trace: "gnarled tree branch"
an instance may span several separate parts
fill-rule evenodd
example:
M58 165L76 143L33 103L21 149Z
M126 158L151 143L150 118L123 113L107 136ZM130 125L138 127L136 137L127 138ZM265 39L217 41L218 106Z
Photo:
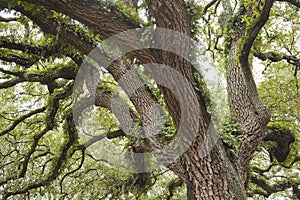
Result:
M255 52L253 55L258 58L264 61L269 60L273 62L279 62L284 60L291 64L295 65L296 66L300 67L300 58L297 57L292 55L288 55L284 53L270 52L264 52L266 53L260 52Z

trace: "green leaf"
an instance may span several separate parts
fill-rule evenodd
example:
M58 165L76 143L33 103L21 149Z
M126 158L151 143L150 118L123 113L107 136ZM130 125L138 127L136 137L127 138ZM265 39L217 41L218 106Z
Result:
M54 17L54 13L52 11L46 10L46 15L47 19L50 19Z
M32 10L35 6L35 4L28 3L24 3L24 9L27 11Z
M17 1L15 0L11 1L9 1L8 4L8 8L10 9L16 6L17 5Z

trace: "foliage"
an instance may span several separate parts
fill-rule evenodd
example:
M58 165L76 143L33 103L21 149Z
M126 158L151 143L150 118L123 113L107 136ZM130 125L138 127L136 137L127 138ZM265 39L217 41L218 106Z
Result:
M90 104L91 91L87 80L80 83L77 91L73 90L76 75L87 54L102 41L116 31L108 29L112 26L118 31L135 27L158 27L158 20L151 11L150 1L138 0L137 7L131 8L122 0L109 0L71 1L83 5L91 6L112 21L101 21L105 30L101 35L101 25L98 29L87 25L90 21L77 21L77 16L88 14L77 12L65 14L59 11L65 9L46 7L54 1L40 1L43 6L30 0L5 0L0 3L0 99L0 198L21 199L186 199L188 190L185 184L169 168L159 167L155 171L138 174L129 172L122 165L121 157L128 162L137 163L141 160L127 153L144 153L152 150L140 127L147 119L134 103L135 97L128 97L122 87L118 83L118 79L130 69L134 68L145 85L144 89L161 106L164 113L160 130L152 139L163 145L171 143L177 132L164 91L146 72L140 60L129 54L119 59L120 63L128 63L132 66L122 65L100 70L101 81L96 85L96 94L101 97ZM255 38L251 48L249 59L252 72L261 74L257 81L259 94L263 102L270 109L271 117L265 139L256 150L248 167L247 194L250 199L299 199L300 155L300 95L299 6L292 1L276 1L271 10L269 19ZM226 1L204 1L186 0L185 3L191 38L203 44L197 53L212 56L213 64L219 69L222 76L226 77L228 58L232 43L238 41L240 55L245 42L259 21L266 1L245 0L240 2L227 1L232 4L232 15L227 16ZM215 117L222 123L222 128L218 130L232 164L238 158L241 144L246 138L242 136L244 128L239 120L230 114L226 101L225 82L217 82L223 86L208 87L211 83L205 80L202 74L193 68L191 78L195 90L202 99L210 116ZM130 133L122 131L118 117L111 110L111 94L119 95L127 104L133 122ZM122 170L114 169L111 161L117 162ZM277 152L283 153L282 145L284 145L285 156L278 159ZM81 115L77 118L73 116L74 111L80 110ZM142 40L150 36L146 31L142 36ZM143 165L152 158L143 157ZM281 134L280 138L272 138L272 134ZM172 5L182 1L166 1ZM239 55L233 56L238 64ZM150 50L155 55L162 53ZM118 27L118 22L125 23ZM118 74L113 71L123 70ZM135 164L131 168L139 166Z
M228 155L233 159L237 156L239 145L240 140L239 136L241 131L240 125L237 121L237 120L230 116L225 120L223 125L222 128L221 136L222 140L225 145L226 150Z

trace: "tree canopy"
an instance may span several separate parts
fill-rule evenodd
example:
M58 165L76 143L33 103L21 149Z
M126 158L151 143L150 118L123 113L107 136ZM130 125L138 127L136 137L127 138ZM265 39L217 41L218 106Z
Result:
M248 199L300 199L300 55L300 4L298 0L245 0L239 1L223 0L50 0L0 0L0 133L0 199ZM216 67L221 81L205 79L205 72ZM222 125L211 124L214 119ZM163 31L156 35L151 30ZM165 146L172 146L171 153ZM113 56L117 51L121 56ZM133 123L127 124L129 117ZM191 62L200 59L201 63Z

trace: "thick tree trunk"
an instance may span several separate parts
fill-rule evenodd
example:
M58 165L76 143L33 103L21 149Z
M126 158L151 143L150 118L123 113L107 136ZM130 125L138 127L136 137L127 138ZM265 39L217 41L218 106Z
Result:
M238 43L236 42L231 44L229 56L228 67L229 100L232 112L236 114L242 124L246 136L245 141L241 146L241 151L237 160L238 174L224 151L222 142L218 141L214 147L204 143L205 139L213 137L212 131L208 131L210 121L210 117L207 113L202 95L197 93L199 108L199 127L198 131L191 134L196 136L196 140L192 144L186 152L182 155L181 162L170 164L169 168L175 172L179 177L187 183L190 197L196 199L246 199L245 191L242 184L246 180L245 170L254 149L261 140L263 136L265 124L268 120L268 115L266 110L257 97L257 92L253 94L256 89L254 82L249 81L248 77L249 73L241 68L234 58L238 53L237 51ZM83 23L88 26L97 33L105 37L109 37L113 35L129 29L138 28L134 23L125 19L116 12L108 12L99 5L98 1L89 2L74 0L70 0L67 5L64 1L46 0L28 0L28 2L36 3L63 13ZM158 27L166 28L181 32L189 36L190 32L190 24L185 5L184 0L148 0L147 2L156 20ZM195 81L192 73L192 66L178 56L170 53L162 51L160 57L160 62L175 69L179 72L188 80L191 85L195 85ZM161 87L167 105L176 127L178 130L181 117L180 108L176 99L171 92ZM143 118L143 122L148 119L147 112L148 108L142 104L148 105L153 105L153 99L149 97L140 99L137 95L132 101ZM158 62L157 58L149 51L143 52L134 52L131 54L143 63ZM168 44L176 46L181 45L180 48L188 54L189 44L182 44L173 39L173 44ZM76 46L79 43L74 42L74 37L63 37L66 41L71 43ZM112 69L113 74L121 73L122 68L117 67ZM184 141L189 134L189 127L181 139ZM255 147L247 148L253 142ZM121 41L120 47L127 45ZM139 97L148 96L147 92ZM190 128L196 122L190 122ZM208 152L207 156L203 156L203 152ZM91 48L88 44L86 48ZM187 99L186 103L191 103Z
M230 44L227 63L227 86L228 96L231 114L236 118L241 125L243 131L242 132L238 156L235 163L241 180L246 187L248 175L248 164L254 152L259 144L260 144L267 133L267 128L266 126L270 119L270 114L268 109L262 102L259 96L249 63L249 56L252 45L256 37L267 20L274 1L272 0L266 0L266 1L259 17L253 21L253 25L247 28L245 22L242 22L242 17L252 17L253 11L251 6L245 8L244 5L241 5L239 16L232 21L228 21L227 28L228 39Z
M222 142L219 140L213 148L208 155L203 158L198 154L204 150L199 148L203 145L196 142L190 149L190 150L183 155L189 180L191 183L192 188L195 199L209 199L213 200L218 199L234 199L239 200L246 199L246 195L245 190L239 179L239 177L236 171L229 160L223 146Z
M181 161L185 172L184 179L187 185L189 199L246 199L245 191L234 168L224 151L222 142L218 141L215 147L212 141L214 139L213 130L209 130L210 117L206 110L205 104L201 93L197 93L200 117L199 120L199 129L197 133L193 133L196 139L186 153L183 154ZM152 13L155 17L159 27L171 29L185 34L190 36L190 23L184 1L180 0L147 0ZM162 52L162 63L173 68L182 73L191 84L195 86L195 81L192 72L192 66L179 57L173 55L169 52ZM179 106L176 100L170 91L166 91L162 90L167 104L177 129L178 128L181 115ZM163 38L162 41L168 41L167 44L176 48L178 45L183 52L189 53L189 43L182 41L178 41L170 36L167 38ZM183 140L190 135L189 130L186 130L182 139ZM185 101L191 103L193 101ZM194 126L192 122L190 126ZM212 140L207 140L208 137Z
M250 92L249 86L245 79L250 78L245 76L252 76L252 74L245 74L243 70L239 65L235 58L238 53L238 42L233 42L230 50L227 68L227 82L229 103L231 112L237 119L241 125L243 131L240 146L239 153L235 163L239 173L239 175L243 183L245 183L247 179L247 167L253 153L266 135L267 133L267 125L269 118L269 114L267 108L262 104L260 100L256 101L250 97L256 94ZM251 87L256 87L254 81ZM258 95L255 97L259 97Z

